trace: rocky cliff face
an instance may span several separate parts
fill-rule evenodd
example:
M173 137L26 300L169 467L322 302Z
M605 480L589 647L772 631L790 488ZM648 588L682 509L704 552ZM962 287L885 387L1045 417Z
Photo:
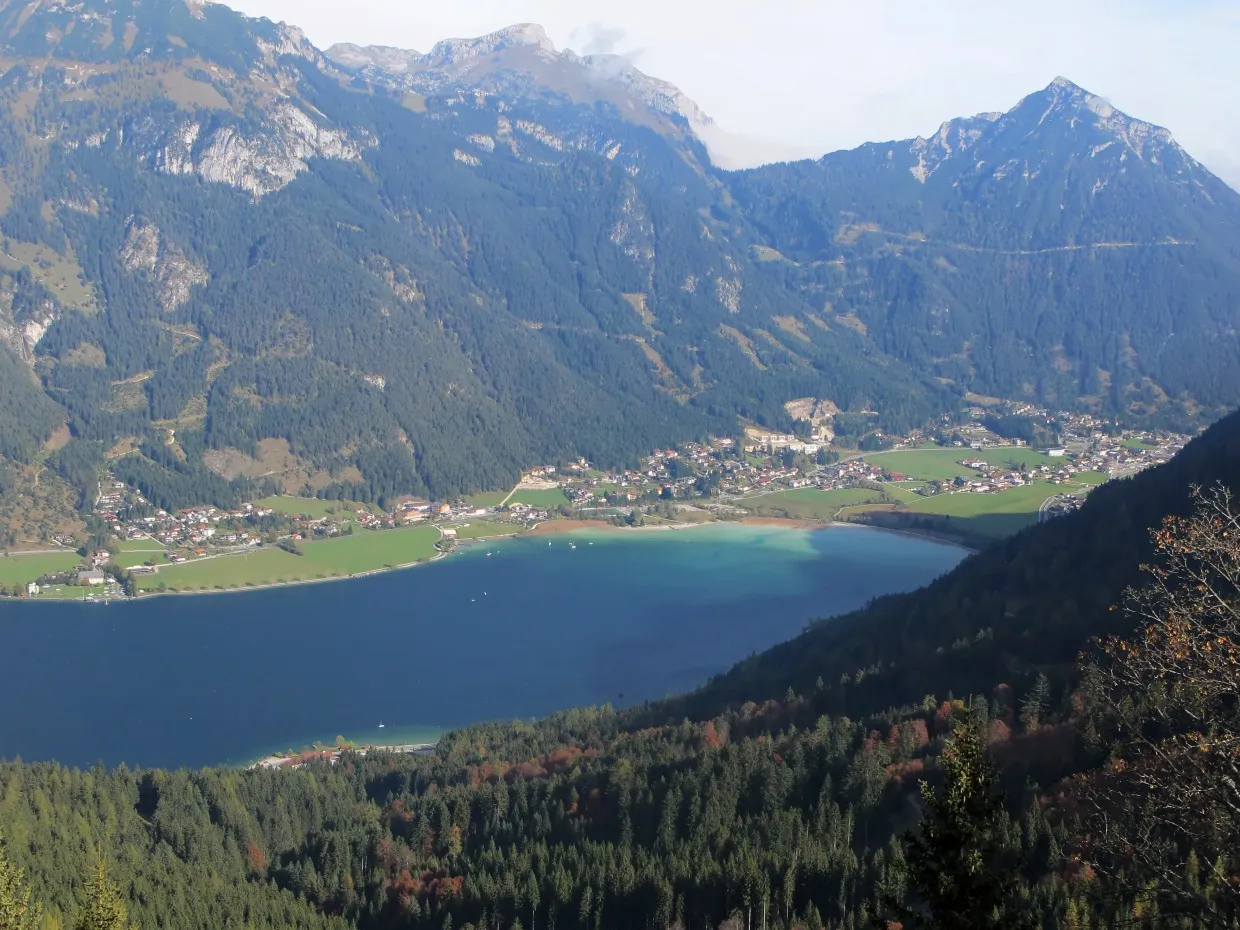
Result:
M282 189L307 170L309 160L317 158L347 161L359 161L363 148L374 143L363 134L325 126L294 103L282 103L267 113L260 125L249 128L233 125L205 127L201 121L187 120L172 127L152 116L133 124L128 140L149 168L172 175L194 175L207 182L227 184L259 198Z
M61 308L49 297L22 300L21 287L13 278L0 278L0 342L6 345L20 358L29 364L34 362L36 349L49 328L61 316Z
M156 289L160 306L166 312L173 312L188 302L194 289L205 286L210 279L205 265L191 261L181 249L167 241L156 226L130 217L125 242L119 256L122 265L127 271L143 273Z

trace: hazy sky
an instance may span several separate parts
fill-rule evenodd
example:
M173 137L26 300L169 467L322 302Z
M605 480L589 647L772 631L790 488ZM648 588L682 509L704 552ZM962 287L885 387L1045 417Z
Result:
M771 155L816 155L866 142L931 134L945 118L1007 108L1062 74L1133 115L1167 127L1190 152L1238 188L1240 179L1240 0L1042 0L1037 5L988 0L653 0L452 0L229 0L236 9L300 25L320 48L341 41L428 50L440 38L478 35L518 22L540 22L560 48L628 54L642 71L677 84L726 130L766 141Z

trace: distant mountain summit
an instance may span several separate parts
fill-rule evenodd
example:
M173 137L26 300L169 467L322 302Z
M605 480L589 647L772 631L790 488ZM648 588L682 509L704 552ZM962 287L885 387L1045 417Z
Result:
M476 38L440 40L427 54L386 47L339 44L327 49L326 56L341 66L404 77L411 88L433 93L449 86L473 88L499 93L540 96L559 95L576 104L593 105L601 102L612 105L625 118L648 122L651 114L678 120L704 140L713 130L714 122L699 106L676 86L644 74L623 56L611 54L578 55L570 50L558 50L539 24L517 24Z
M1210 208L1219 205L1240 206L1240 196L1184 151L1168 130L1130 116L1061 76L1041 91L1024 98L1011 111L946 122L930 140L918 138L908 144L909 174L928 189L922 197L957 203L966 214L989 218L991 228L1007 227L1003 245L1048 248L1104 243L1152 244L1161 241L1196 241L1202 235L1200 210L1212 214L1207 223L1232 222ZM1037 223L1014 228L995 213L999 209L1037 217ZM986 237L999 246L999 237Z
M1222 407L1234 402L1200 371L1236 371L1240 363L1240 196L1180 148L1166 129L1135 119L1061 76L1007 111L945 122L932 137L877 143L803 162L768 166L737 174L730 187L769 246L799 264L803 286L854 314L888 353L976 392L1001 396L1039 396L1052 404L1085 403L1132 413L1171 409L1188 416L1198 400Z

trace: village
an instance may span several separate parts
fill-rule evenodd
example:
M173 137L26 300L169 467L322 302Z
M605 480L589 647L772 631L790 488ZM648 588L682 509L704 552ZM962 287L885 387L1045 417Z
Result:
M107 474L101 480L94 510L106 538L73 565L24 583L16 594L107 599L154 590L179 567L225 556L278 549L286 556L302 555L306 544L421 526L428 546L415 561L450 551L461 540L516 534L553 520L586 520L624 526L699 523L776 515L823 521L869 522L876 514L975 515L1019 498L1031 523L1067 513L1082 505L1091 488L1109 479L1130 475L1171 458L1191 437L1167 432L1121 431L1090 415L1051 412L1015 402L1000 410L1002 417L1047 426L1041 433L1054 441L1033 449L1026 439L1003 436L985 424L997 422L994 409L971 407L966 420L900 437L873 432L862 442L870 449L850 449L838 441L827 422L803 423L795 434L749 427L736 437L720 437L653 452L632 469L600 470L584 459L530 468L513 490L440 501L404 498L382 510L374 504L281 497L246 502L231 510L204 505L171 512L152 506L140 491ZM396 565L388 555L375 568Z

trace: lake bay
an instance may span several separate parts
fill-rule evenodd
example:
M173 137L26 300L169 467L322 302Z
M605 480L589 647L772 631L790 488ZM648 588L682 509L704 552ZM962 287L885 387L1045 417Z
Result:
M437 731L484 720L534 717L575 706L608 703L624 706L694 688L743 657L795 636L810 621L860 607L875 596L921 586L959 563L966 551L929 540L850 526L808 530L726 524L667 532L587 531L478 544L431 565L348 581L221 595L161 597L109 605L0 603L0 757L169 767L245 763L266 752L336 737L395 742L433 737Z

